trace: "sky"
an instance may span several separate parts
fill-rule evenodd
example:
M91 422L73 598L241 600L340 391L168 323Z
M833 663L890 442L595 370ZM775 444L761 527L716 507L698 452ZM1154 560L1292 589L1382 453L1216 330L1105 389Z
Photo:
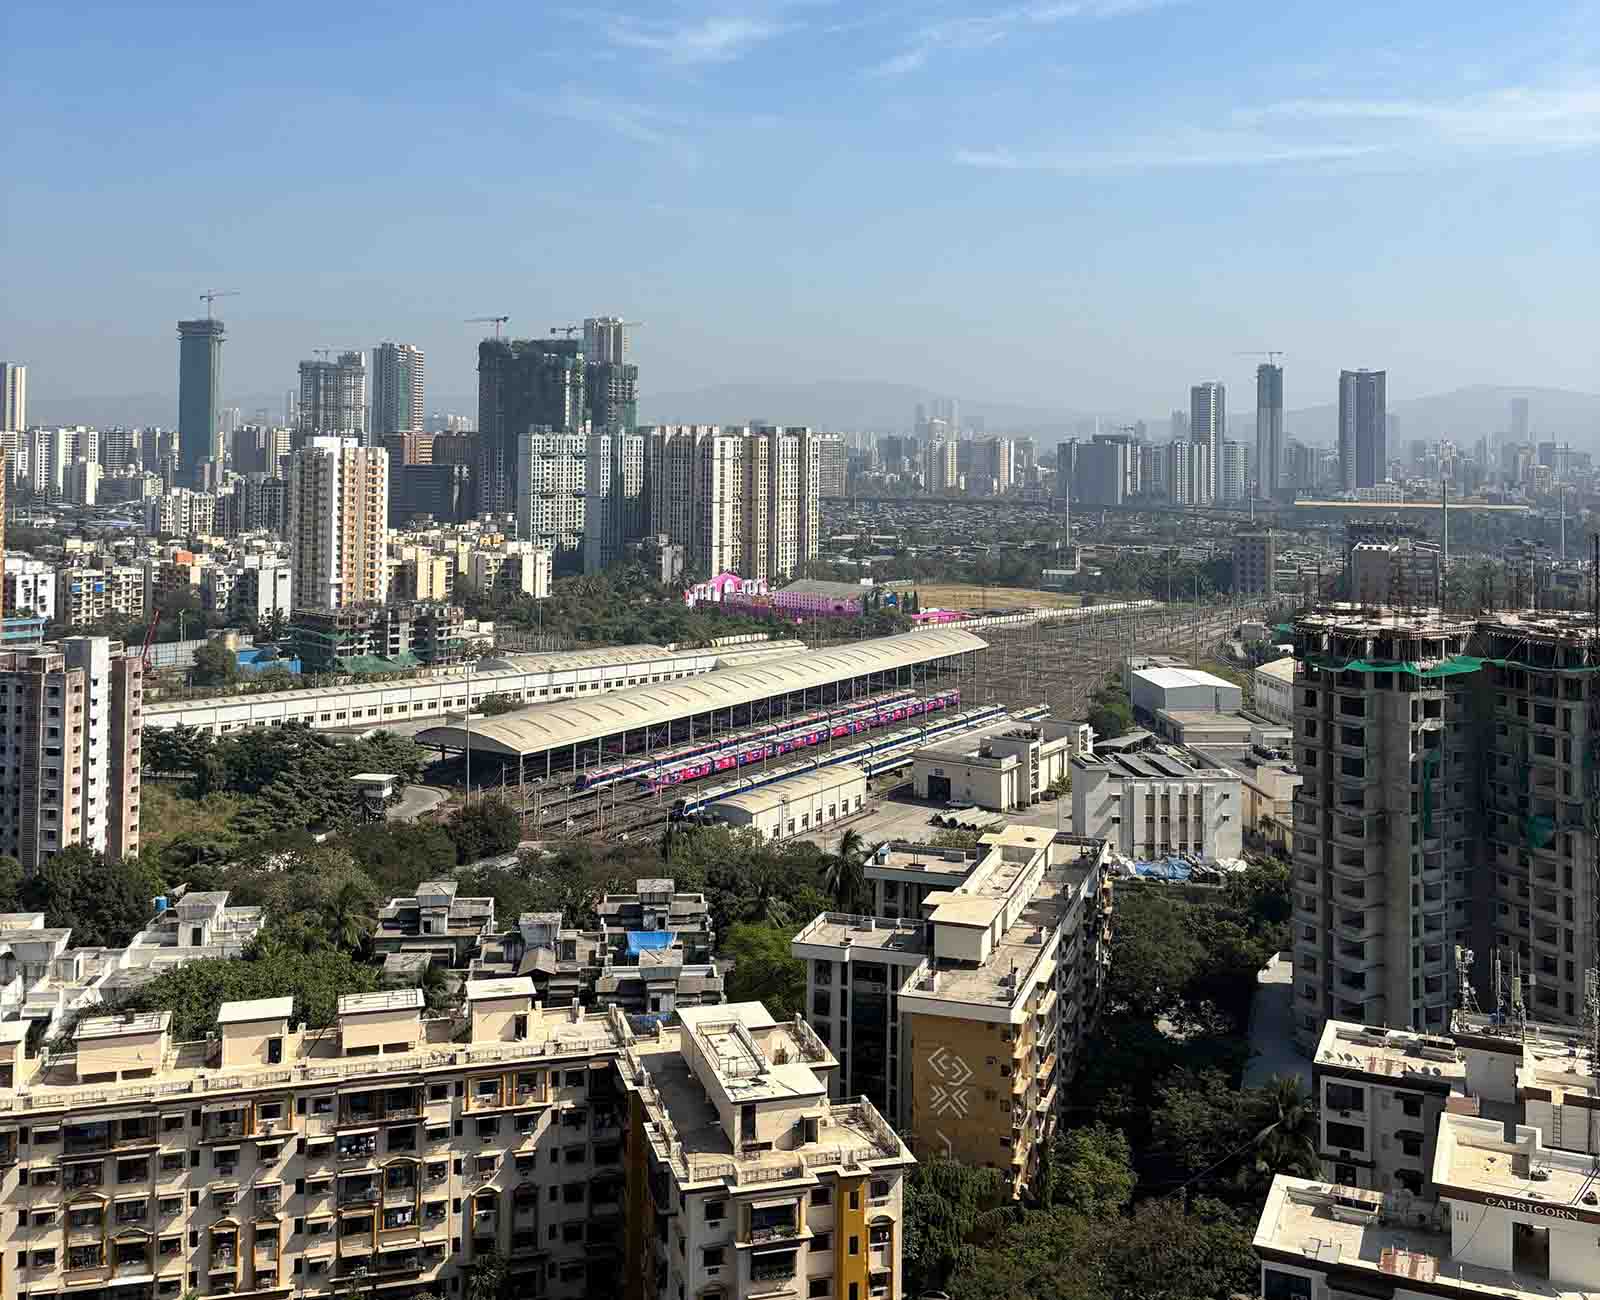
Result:
M468 5L73 3L10 0L0 15L0 115L5 122L0 357L29 363L33 398L176 392L176 319L203 314L202 290L227 287L226 393L281 394L310 350L408 341L426 349L430 402L474 393L475 316L507 314L518 336L608 313L643 321L632 343L645 393L744 381L883 380L981 399L1158 413L1183 404L1188 384L1220 377L1246 401L1257 348L1284 351L1288 407L1332 401L1339 367L1387 367L1391 401L1483 382L1597 390L1594 310L1600 259L1600 3L1230 4L1175 0L577 4L477 0Z

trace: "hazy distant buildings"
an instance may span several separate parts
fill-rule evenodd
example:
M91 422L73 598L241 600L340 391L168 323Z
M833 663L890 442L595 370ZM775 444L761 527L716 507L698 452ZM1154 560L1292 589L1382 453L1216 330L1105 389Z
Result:
M1206 497L1208 501L1215 501L1218 490L1217 475L1220 469L1223 443L1226 437L1226 400L1225 387L1222 383L1212 381L1191 387L1190 430L1191 442L1208 446Z
M26 387L27 370L25 365L13 362L0 361L0 431L20 431L27 428Z
M365 358L361 352L345 351L335 360L313 360L299 362L298 428L302 441L316 437L354 438L364 446L369 442L367 427L367 374Z
M1217 476L1217 503L1224 506L1235 507L1245 505L1249 498L1250 477L1248 448L1245 443L1228 440L1221 444L1221 463Z
M818 496L823 499L833 499L844 498L848 491L848 477L849 455L843 434L817 434L818 452Z
M1283 480L1283 368L1276 364L1261 364L1257 368L1256 452L1255 463L1256 495L1270 500L1280 491Z
M532 429L540 429L555 434L580 434L580 463L582 426L586 417L585 370L579 341L571 339L484 339L479 344L478 506L481 511L506 512L520 507L528 489L517 477L524 441Z
M179 478L185 486L200 486L201 463L213 455L213 441L219 431L218 414L221 383L221 350L225 332L223 321L209 318L178 322L180 345L179 402Z
M1519 443L1528 441L1530 429L1530 412L1529 399L1520 397L1512 399L1510 404L1511 434L1512 440Z
M1338 446L1341 469L1341 485L1345 491L1373 487L1387 478L1386 438L1386 371L1342 370L1339 383L1339 421Z
M1093 442L1077 444L1075 456L1071 500L1079 506L1120 506L1127 500L1130 443L1123 439L1097 437Z
M931 493L947 494L956 492L959 488L958 445L954 437L940 437L929 439L923 450L923 480L925 490ZM943 427L938 420L929 423Z
M423 351L411 345L385 342L372 350L370 434L374 445L383 435L423 431L425 422L424 386L425 370Z
M1166 447L1166 495L1169 502L1176 505L1194 506L1209 505L1214 499L1212 494L1211 449L1207 443L1199 441L1174 441Z

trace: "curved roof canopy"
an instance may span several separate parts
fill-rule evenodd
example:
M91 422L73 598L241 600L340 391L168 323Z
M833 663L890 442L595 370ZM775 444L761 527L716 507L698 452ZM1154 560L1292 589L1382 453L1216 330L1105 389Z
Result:
M591 742L628 730L661 725L704 713L747 704L773 696L816 688L856 676L891 671L985 648L987 643L971 633L950 627L872 639L746 668L723 670L678 682L627 689L582 700L533 705L480 721L471 728L472 751L514 758ZM420 744L450 749L465 749L468 729L457 724L424 729L415 737Z

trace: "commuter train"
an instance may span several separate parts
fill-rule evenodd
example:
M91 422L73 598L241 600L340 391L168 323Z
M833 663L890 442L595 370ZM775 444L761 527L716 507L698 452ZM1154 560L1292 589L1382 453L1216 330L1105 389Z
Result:
M749 756L766 745L770 753L781 754L832 736L848 735L928 711L943 710L960 702L959 690L939 692L925 700L907 691L887 692L847 704L757 726L732 735L712 736L648 755L638 754L579 774L573 788L581 792L605 788L615 782L638 780L650 789L698 778L682 774L693 767L704 767L699 776L760 760L761 755ZM663 772L678 772L677 777L663 776ZM798 737L815 737L797 744Z
M874 737L796 761L709 786L672 802L668 817L675 820L692 816L715 801L822 768L846 763L861 766L870 777L909 764L915 751L940 737L1003 719L1009 715L1003 706L993 705L964 711L935 722ZM1029 710L1033 716L1044 710Z

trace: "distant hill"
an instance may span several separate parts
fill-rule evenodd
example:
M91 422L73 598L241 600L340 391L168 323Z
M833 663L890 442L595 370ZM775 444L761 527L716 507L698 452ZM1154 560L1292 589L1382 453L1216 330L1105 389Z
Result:
M1567 440L1588 450L1600 443L1600 395L1555 389L1477 385L1439 394L1391 403L1390 410L1396 422L1391 436L1400 440L1449 438L1469 443L1486 434L1509 432L1511 399L1521 397L1529 399L1531 434L1542 439ZM1285 412L1285 432L1301 440L1328 444L1336 441L1338 411L1335 403ZM1230 429L1237 437L1254 431L1254 410L1230 416Z

